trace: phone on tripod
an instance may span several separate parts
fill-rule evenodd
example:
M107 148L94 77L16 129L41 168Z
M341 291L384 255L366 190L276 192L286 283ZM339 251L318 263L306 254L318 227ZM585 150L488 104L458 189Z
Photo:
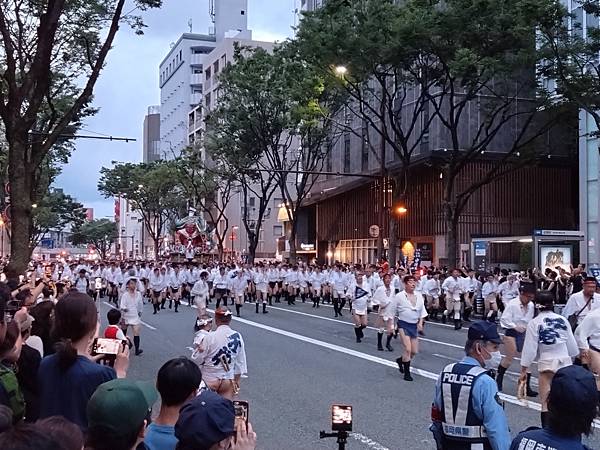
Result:
M352 406L348 405L332 405L332 414L331 419L332 427L332 431L352 432Z

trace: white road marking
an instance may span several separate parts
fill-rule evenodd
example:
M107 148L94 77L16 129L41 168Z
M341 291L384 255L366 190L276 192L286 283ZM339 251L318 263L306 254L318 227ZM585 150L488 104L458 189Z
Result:
M318 319L349 325L353 326L354 324L351 322L341 321L343 320L329 318L297 311L292 310L279 307L275 307L271 306L270 309L273 309L306 316L312 317ZM464 346L438 341L419 336L419 340L446 346L456 348L463 350ZM367 329L378 331L377 327L368 326Z
M152 330L157 330L157 328L151 325L150 325L143 321L141 321L141 324L148 328ZM105 302L103 300L103 304L112 308L116 308L114 304L109 304L111 303Z
M388 450L390 449L360 433L352 432L353 433L349 433L349 436L360 442L370 448L374 450Z
M236 317L232 318L241 323L268 331L294 339L361 359L376 363L397 369L397 363L368 354L360 352L333 344L308 337L284 330L267 325L251 321L247 319ZM499 393L499 397L506 402L536 411L541 411L541 404L533 401L525 400L521 400L514 396L501 393ZM429 371L412 367L410 372L431 380L437 381L439 375ZM600 420L594 419L594 428L600 428ZM214 310L206 310L214 314Z

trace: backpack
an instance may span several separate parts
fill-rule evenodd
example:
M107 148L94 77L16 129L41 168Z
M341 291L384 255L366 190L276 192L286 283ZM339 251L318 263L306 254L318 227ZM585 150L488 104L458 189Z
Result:
M17 423L23 418L25 410L25 402L15 373L6 366L0 365L0 383L6 392L9 400L9 406L13 413L13 423Z

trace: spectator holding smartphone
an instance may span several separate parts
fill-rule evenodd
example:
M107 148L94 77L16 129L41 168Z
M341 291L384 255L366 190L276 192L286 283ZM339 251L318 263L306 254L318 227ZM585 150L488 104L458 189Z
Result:
M93 358L90 353L91 345L98 332L98 319L96 306L92 298L85 294L72 291L59 300L56 306L53 334L57 341L57 352L43 359L39 368L40 402L40 419L60 414L86 431L87 427L86 405L98 386L105 382L118 378L125 378L129 362L129 349L125 345L115 359L114 368L96 363L103 355Z
M256 446L256 436L250 423L246 424L244 420L236 419L233 402L209 390L203 392L182 407L178 420L175 426L175 435L178 439L177 450L217 450L221 449L240 450L254 450Z

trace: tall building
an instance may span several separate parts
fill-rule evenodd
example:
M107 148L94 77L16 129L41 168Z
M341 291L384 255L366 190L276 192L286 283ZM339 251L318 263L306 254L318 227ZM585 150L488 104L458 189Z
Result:
M600 158L599 151L600 141L597 135L598 130L595 121L590 114L583 110L579 110L579 218L580 230L584 232L585 240L580 243L580 256L581 262L596 267L600 266ZM571 14L569 27L573 33L584 39L588 36L590 30L598 28L599 22L597 15L586 13L580 2L573 0L560 0Z
M301 9L304 11L313 11L322 6L324 2L324 0L301 0Z
M160 150L162 158L173 159L188 145L188 114L191 109L201 103L203 90L203 69L204 59L216 45L215 36L189 33L184 33L173 46L159 66L159 80L161 104L160 109Z
M144 119L143 128L143 162L146 163L156 161L161 159L160 148L160 106L150 106Z
M219 85L218 76L227 64L233 63L236 44L245 47L261 47L271 52L275 45L271 42L264 42L251 40L251 33L232 37L225 37L206 58L205 63L204 97L202 106L190 113L189 124L196 123L198 116L198 109L205 114L218 106L218 93ZM256 221L258 202L257 198L250 197L245 205L242 193L238 191L232 196L225 215L229 218L229 227L226 244L226 251L231 251L232 247L236 254L242 253L248 246L247 234L242 221L243 214L247 208L248 217L250 224ZM277 240L283 236L283 225L277 221L278 206L284 201L275 194L263 217L263 222L259 231L259 240L255 255L260 258L276 256L277 248ZM199 124L201 129L195 133L202 134L204 123L202 119ZM225 223L216 224L222 231ZM233 232L233 226L237 228ZM230 240L233 235L234 240Z
M226 37L230 37L237 36L250 39L248 27L248 0L210 0L210 12L214 25L214 32L217 42L221 41Z

